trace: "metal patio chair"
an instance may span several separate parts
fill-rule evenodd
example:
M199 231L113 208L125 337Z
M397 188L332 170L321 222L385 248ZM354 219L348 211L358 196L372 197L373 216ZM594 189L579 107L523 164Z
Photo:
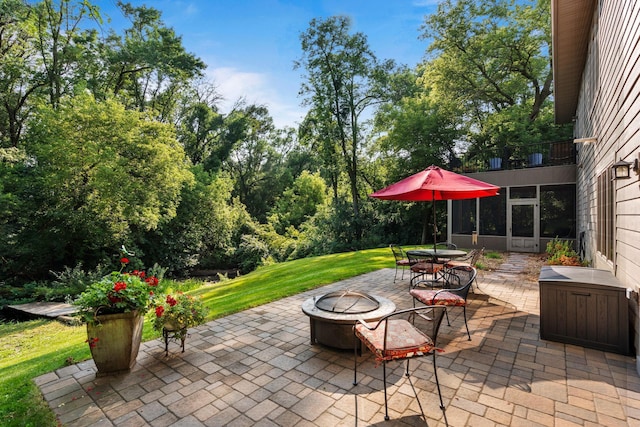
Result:
M477 271L474 267L468 266L457 266L443 271L444 283L443 289L438 290L428 289L421 289L415 288L410 290L410 294L414 299L414 306L417 301L428 306L435 305L447 307L462 307L465 325L469 341L471 339L467 321L466 310L468 293L477 275ZM448 326L450 326L448 311L445 311Z
M422 306L398 311L383 317L373 325L359 320L354 326L354 377L353 386L357 385L357 375L358 343L360 342L374 353L376 363L382 363L385 405L385 420L389 420L388 407L386 368L387 363L396 360L406 360L406 368L405 375L409 378L409 359L432 355L434 375L439 396L441 409L447 425L445 408L437 375L436 360L436 353L443 350L437 347L437 338L439 330L445 311L444 306Z
M395 260L395 265L394 284L397 277L397 273L399 269L402 270L401 281L404 277L404 271L410 267L410 262L403 250L400 246L395 244L391 244L390 247L394 256Z

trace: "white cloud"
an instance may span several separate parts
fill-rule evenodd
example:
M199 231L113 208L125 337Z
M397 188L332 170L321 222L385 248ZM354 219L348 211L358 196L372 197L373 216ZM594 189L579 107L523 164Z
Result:
M198 8L195 4L191 3L189 3L184 10L184 14L188 16L193 16L198 14L199 13L199 9Z
M219 104L220 110L224 113L228 112L239 99L244 98L248 103L264 105L268 108L276 126L280 127L289 126L293 127L302 120L303 110L298 106L299 102L295 96L288 98L284 96L275 87L268 75L254 72L242 71L232 67L220 67L218 68L209 68L206 73L216 87L218 92L223 98Z

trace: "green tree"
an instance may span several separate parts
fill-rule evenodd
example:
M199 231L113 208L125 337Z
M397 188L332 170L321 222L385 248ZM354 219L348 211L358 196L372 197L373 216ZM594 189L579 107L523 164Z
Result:
M178 95L188 81L201 75L206 66L200 59L185 50L181 38L161 20L161 12L151 7L145 6L135 7L128 3L118 1L118 5L124 15L131 23L131 27L125 29L123 37L111 31L104 45L106 73L102 88L95 88L96 93L116 95L128 108L134 108L143 111L150 109L156 113L159 120L165 121L172 115Z
M387 98L387 76L394 66L392 60L380 63L369 47L365 35L361 33L349 34L351 23L348 17L328 17L326 20L313 19L310 23L309 28L300 36L303 54L302 58L295 63L295 67L305 69L306 75L300 91L305 97L305 103L311 107L309 114L305 121L305 127L318 146L317 150L322 154L325 164L330 172L328 178L333 188L335 197L338 193L338 182L343 172L346 176L351 200L355 239L359 241L363 233L360 215L360 195L358 182L360 178L360 164L366 139L364 125L364 113Z
M201 165L191 168L196 180L190 185L185 185L182 190L176 216L169 221L162 224L155 230L142 234L138 240L138 245L148 263L157 262L175 275L182 276L194 268L228 268L236 266L235 261L236 251L244 234L249 234L254 227L253 223L243 204L232 197L233 181L225 174L216 175L207 171Z
M34 58L37 53L34 42L36 35L35 14L30 6L20 0L3 0L0 5L0 147L18 147L24 124L29 115L28 100L45 86L45 82L37 73L38 67Z
M37 61L42 67L41 72L45 83L50 105L57 107L62 96L72 93L75 67L79 58L83 53L84 46L80 43L83 37L81 28L87 18L101 22L98 8L86 1L60 0L43 0L34 6L35 20L37 31L37 37L34 41L38 54Z
M325 181L321 178L319 174L312 174L306 170L301 175L297 177L292 186L286 189L277 201L271 212L269 221L278 233L284 235L291 226L295 229L299 229L301 225L315 215L319 207L325 204L327 200L327 190Z
M460 112L452 104L432 95L434 91L424 77L416 73L405 72L397 78L404 80L402 92L406 95L397 100L383 104L375 116L375 128L380 135L374 147L379 158L383 159L389 172L386 178L394 182L433 164L449 167L455 167L455 150L457 142L463 134L464 128L460 126Z
M238 109L231 114L236 118L225 122L232 126L230 134L238 137L229 153L228 157L223 163L223 169L229 173L234 182L234 193L247 208L250 214L260 222L266 222L268 212L271 208L276 198L293 179L284 167L284 157L278 150L278 145L286 144L282 138L283 134L274 127L272 119L266 107L255 105L248 105Z
M70 99L63 98L57 111L50 106L43 106L30 126L25 145L27 160L19 167L14 167L9 178L5 180L5 192L19 197L19 205L13 213L24 215L13 219L16 225L15 231L3 244L0 256L11 264L10 269L41 278L50 270L59 271L66 265L73 265L81 259L89 267L100 262L105 251L129 242L131 235L138 230L152 230L175 216L182 186L193 180L183 149L178 143L171 127L148 119L140 113L125 110L123 106L112 100L100 103L87 94Z
M485 111L499 111L507 107L529 101L529 120L535 120L543 103L551 94L552 72L550 65L550 27L549 0L540 0L534 6L515 4L513 0L447 0L439 4L437 13L426 18L423 28L423 39L434 39L428 51L438 55L431 65L431 77L440 85L442 94L448 94L460 100L475 114L483 117Z
M552 92L552 74L550 50L550 9L549 0L539 0L533 4L524 4L510 0L447 0L439 4L437 13L427 17L422 28L424 39L433 40L427 51L433 56L427 64L427 80L435 87L440 98L457 104L466 114L460 118L476 131L469 139L476 141L476 151L494 150L501 156L503 147L511 143L532 142L528 135L537 134L543 140L559 133L544 111L550 104L549 98ZM536 132L547 127L551 128L550 136Z
M203 102L199 102L188 106L187 111L179 126L179 137L184 147L187 154L194 165L202 164L207 160L213 162L212 157L215 157L218 167L212 168L217 170L221 162L220 158L223 154L222 144L224 128L224 116L218 113L215 109Z

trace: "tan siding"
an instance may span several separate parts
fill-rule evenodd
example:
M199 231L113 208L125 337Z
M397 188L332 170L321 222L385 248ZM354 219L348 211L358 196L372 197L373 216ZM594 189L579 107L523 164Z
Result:
M613 265L599 256L595 249L597 209L597 176L621 158L631 162L637 158L640 148L640 2L601 2L602 10L596 10L589 54L585 66L577 112L576 135L580 137L598 136L597 144L579 144L579 165L577 173L578 191L578 232L586 232L588 257L597 268L611 268L623 283L637 290L640 272L640 179L632 172L632 179L615 182L616 245Z

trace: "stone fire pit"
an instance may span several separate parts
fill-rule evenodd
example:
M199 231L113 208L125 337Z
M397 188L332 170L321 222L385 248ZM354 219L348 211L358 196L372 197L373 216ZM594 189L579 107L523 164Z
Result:
M310 340L312 345L318 343L340 349L353 349L354 343L352 327L359 318L369 322L374 322L386 315L395 311L395 304L388 299L355 291L343 290L325 294L318 297L309 298L302 305L302 311L310 318Z

